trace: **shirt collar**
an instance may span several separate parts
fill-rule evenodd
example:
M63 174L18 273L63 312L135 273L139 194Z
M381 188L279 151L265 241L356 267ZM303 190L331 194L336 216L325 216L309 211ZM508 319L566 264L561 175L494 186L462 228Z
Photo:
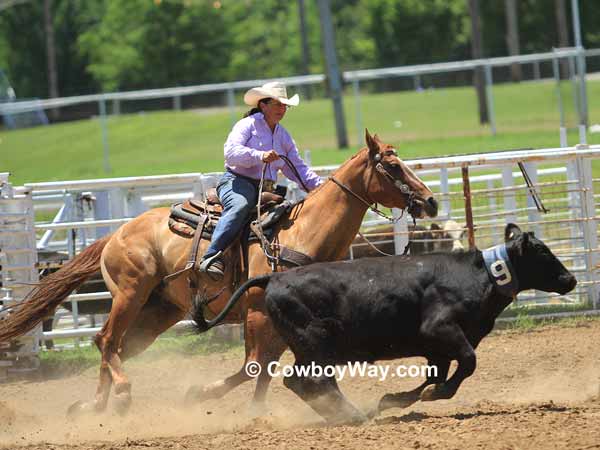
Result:
M514 297L518 292L519 285L517 277L507 252L505 244L501 244L482 251L485 267L491 280L498 290L500 294L509 297Z
M251 116L255 118L255 120L260 120L265 128L267 130L268 130L270 134L271 132L270 128L266 121L262 112L258 112L256 113ZM277 123L275 129L272 133L273 135L276 133L280 126L280 125L281 124Z

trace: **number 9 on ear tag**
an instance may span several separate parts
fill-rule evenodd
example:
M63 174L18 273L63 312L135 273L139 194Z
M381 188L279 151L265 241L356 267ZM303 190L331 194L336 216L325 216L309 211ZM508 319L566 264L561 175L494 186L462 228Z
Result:
M496 279L497 284L500 286L506 285L512 281L512 277L505 261L501 260L497 260L490 265L490 272Z

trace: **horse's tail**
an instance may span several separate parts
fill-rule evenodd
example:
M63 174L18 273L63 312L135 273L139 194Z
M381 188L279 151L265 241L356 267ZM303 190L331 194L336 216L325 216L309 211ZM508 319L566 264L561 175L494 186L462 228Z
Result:
M192 311L192 318L195 323L195 327L198 332L204 332L219 324L227 315L246 291L253 287L260 287L264 289L268 284L273 273L269 273L258 277L251 278L236 290L223 309L213 320L207 321L204 319L203 310L203 306L198 302L194 303Z
M21 335L32 329L55 310L58 305L76 288L92 275L100 270L100 261L102 252L111 236L109 235L98 240L72 259L59 270L43 278L32 290L23 301L11 308L9 315L0 321L0 342L4 342Z

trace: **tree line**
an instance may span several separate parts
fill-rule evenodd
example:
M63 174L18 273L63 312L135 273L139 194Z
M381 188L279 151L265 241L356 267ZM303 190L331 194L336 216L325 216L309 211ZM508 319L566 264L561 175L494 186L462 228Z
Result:
M62 96L187 85L324 72L317 0L0 0L0 69L6 72L19 98ZM336 36L336 47L341 70L347 70L470 59L473 55L471 0L330 0ZM484 57L548 51L553 47L573 45L570 2L563 0L495 0L477 2L481 37L480 53ZM579 1L583 46L590 48L600 46L600 1ZM49 53L54 53L54 70L49 63Z

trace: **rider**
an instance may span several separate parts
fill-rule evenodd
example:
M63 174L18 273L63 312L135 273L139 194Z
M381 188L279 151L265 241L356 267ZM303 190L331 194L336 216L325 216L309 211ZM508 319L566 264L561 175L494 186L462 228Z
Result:
M212 240L200 265L200 271L208 273L213 279L223 279L225 267L222 256L224 251L240 233L258 199L258 189L264 164L268 164L264 177L263 190L274 185L279 169L290 179L306 186L311 191L322 183L321 179L300 157L295 143L286 129L279 125L289 107L299 105L298 94L288 99L285 85L280 82L271 82L248 90L244 96L244 102L252 108L235 124L224 145L225 165L226 170L217 185L217 194L224 208L223 213L213 233ZM295 167L302 180L298 180L293 172L278 155L285 155Z

